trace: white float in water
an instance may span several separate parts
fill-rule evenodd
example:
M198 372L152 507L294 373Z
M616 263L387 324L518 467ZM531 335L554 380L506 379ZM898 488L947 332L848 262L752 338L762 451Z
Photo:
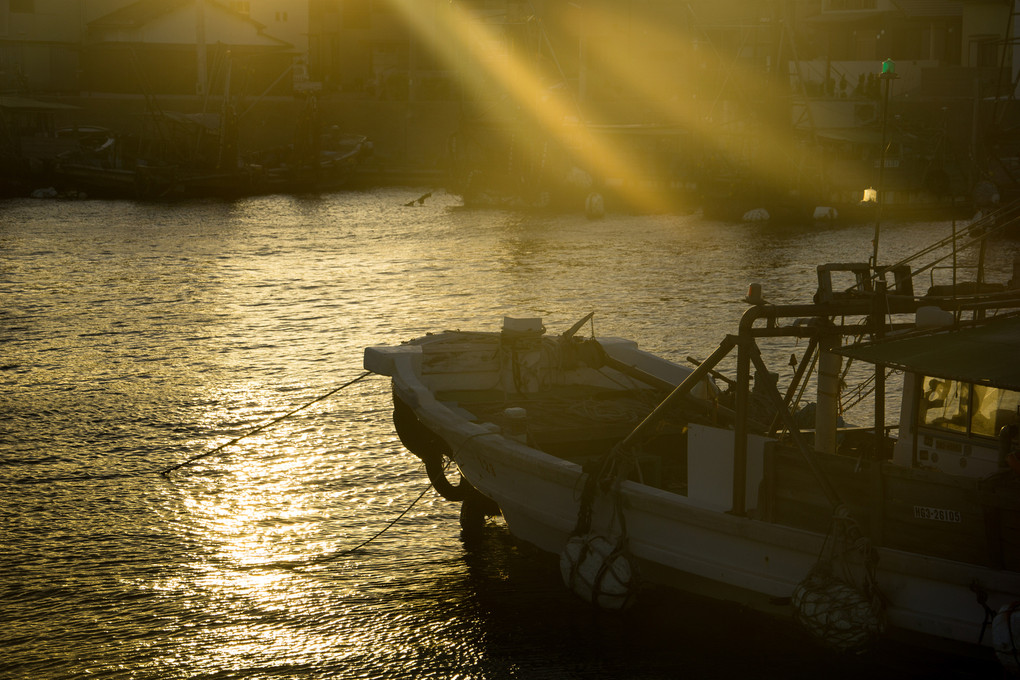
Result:
M1018 634L1020 634L1020 603L1013 602L1000 608L992 620L993 645L997 657L1004 669L1014 676L1020 675L1020 646L1018 646Z

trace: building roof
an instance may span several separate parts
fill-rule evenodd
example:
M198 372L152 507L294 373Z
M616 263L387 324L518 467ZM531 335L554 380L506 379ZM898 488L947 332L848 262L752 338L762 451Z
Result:
M832 11L827 11L805 19L806 23L819 25L820 24L844 24L861 23L878 20L885 17L892 12L889 10L877 10Z
M917 19L935 17L960 17L963 13L963 4L961 0L890 0L894 9L844 10L830 10L806 19L807 23L818 24L842 24L861 23L880 19L895 13L911 19Z
M869 128L857 127L851 128L816 128L815 133L816 137L832 141L869 145L881 145L882 136L880 131Z
M138 0L90 22L88 27L101 41L124 42L195 44L197 38L194 19L183 21L180 15L185 12L192 13L199 0ZM274 48L293 48L290 43L264 33L265 26L246 15L233 10L217 0L202 0L205 14L206 42Z
M162 16L173 12L186 5L191 4L195 0L139 0L131 4L118 9L91 22L90 25L98 27L110 27L131 28L143 26Z
M76 110L80 107L59 103L51 102L46 102L18 96L0 96L0 109L24 111L65 111Z

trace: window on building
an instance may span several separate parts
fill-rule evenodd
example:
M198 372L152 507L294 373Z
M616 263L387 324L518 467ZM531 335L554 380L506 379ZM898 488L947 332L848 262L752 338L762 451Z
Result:
M231 10L246 16L250 16L250 2L245 0L232 0L229 4Z
M992 35L980 35L978 36L971 36L970 43L970 65L974 67L994 67L999 65L999 61L997 43L1000 37Z

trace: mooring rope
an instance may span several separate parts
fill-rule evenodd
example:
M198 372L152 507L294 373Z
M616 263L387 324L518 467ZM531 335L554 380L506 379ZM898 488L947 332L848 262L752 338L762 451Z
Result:
M272 568L287 567L297 569L302 569L314 565L329 562L352 554L360 550L381 536L390 529L408 513L433 487L430 482L425 488L409 505L381 529L371 536L355 546L306 560L292 560L261 565L255 565L259 568ZM444 470L454 463L452 459L447 461Z
M310 401L298 407L231 440L209 451L198 454L178 464L163 469L160 474L167 477L172 472L203 458L210 456L240 441L280 422L318 402L323 400L371 375L371 371L366 371L357 377Z
M307 561L308 564L316 564L326 562L354 553L369 544L391 528L400 520L433 488L430 483L406 508L378 532L354 547L346 549L333 553L313 558Z

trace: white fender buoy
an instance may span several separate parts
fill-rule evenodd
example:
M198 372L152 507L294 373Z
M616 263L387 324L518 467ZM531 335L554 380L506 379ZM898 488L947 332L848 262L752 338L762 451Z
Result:
M560 556L560 570L564 583L580 597L604 609L615 610L622 609L631 602L633 571L627 556L605 537L597 534L570 537Z
M742 220L748 222L754 222L767 221L771 218L769 212L763 208L757 208L749 211L744 214Z
M32 198L41 199L55 198L59 195L57 191L54 187L47 187L34 190L30 193Z
M605 214L604 200L601 194L597 192L592 192L587 195L585 206L585 214L590 219L595 219L602 218Z
M993 646L997 659L1006 671L1015 676L1020 675L1020 621L1020 602L1014 602L1000 608L992 620L992 636Z
M918 328L930 329L951 326L955 321L955 315L951 312L943 310L935 306L920 306L915 312L915 323Z

